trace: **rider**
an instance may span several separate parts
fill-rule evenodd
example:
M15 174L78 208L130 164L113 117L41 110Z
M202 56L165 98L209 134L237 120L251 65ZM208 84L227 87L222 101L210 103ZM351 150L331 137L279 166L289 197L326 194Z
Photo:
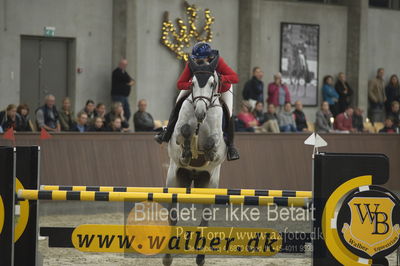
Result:
M228 147L227 156L228 161L239 159L239 154L237 150L234 146L234 119L232 118L233 102L232 84L238 83L239 80L237 75L225 62L222 57L219 57L216 71L220 77L219 93L221 93L221 99L226 105L229 110L229 121L227 133L227 138L226 142ZM175 125L178 119L180 109L186 96L190 94L190 90L192 86L192 79L193 75L187 63L177 83L177 87L181 91L177 99L175 108L173 110L170 116L168 125L164 130L155 136L155 140L160 143L169 141L173 133ZM200 42L195 44L193 48L191 57L199 64L211 62L214 57L218 55L218 51L211 49L211 47L208 43Z

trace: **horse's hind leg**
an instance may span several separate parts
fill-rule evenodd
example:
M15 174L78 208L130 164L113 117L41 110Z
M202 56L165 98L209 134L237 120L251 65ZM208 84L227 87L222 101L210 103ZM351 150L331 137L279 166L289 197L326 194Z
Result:
M192 157L191 147L191 138L193 131L189 124L185 124L181 127L180 131L181 135L182 136L184 140L183 145L182 156L181 163L184 165L188 165Z

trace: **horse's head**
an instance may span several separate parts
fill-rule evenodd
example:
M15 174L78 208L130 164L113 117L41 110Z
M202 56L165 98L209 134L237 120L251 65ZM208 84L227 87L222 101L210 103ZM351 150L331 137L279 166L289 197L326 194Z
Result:
M216 56L210 63L206 63L200 64L196 63L192 58L189 58L189 66L193 74L192 85L193 83L192 94L192 103L194 107L196 117L199 123L203 122L206 116L207 110L214 105L218 98L217 92L218 88L219 80L218 76L215 70L217 66L219 56Z

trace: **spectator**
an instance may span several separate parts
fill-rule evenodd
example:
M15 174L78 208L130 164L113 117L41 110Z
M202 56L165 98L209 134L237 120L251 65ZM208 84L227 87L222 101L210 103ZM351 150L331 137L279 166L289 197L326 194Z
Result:
M287 102L291 102L291 100L290 93L286 84L283 84L282 81L281 73L278 73L274 75L274 82L273 82L268 85L268 98L267 100L268 104L274 104L274 106L278 106L281 107Z
M17 116L17 109L16 105L12 104L9 104L6 109L6 110L0 112L0 126L2 127L3 131L7 131L9 128L13 128L16 131L20 123L20 118L21 117Z
M292 107L290 102L286 102L288 103L285 103L284 108L279 114L278 117L280 129L281 132L297 132L296 125L295 121L294 116L291 110Z
M36 121L38 125L38 128L43 128L48 131L60 132L60 127L59 114L56 108L55 103L55 97L50 94L45 96L45 104L37 109L36 112Z
M104 124L105 120L106 110L106 105L103 103L98 103L94 112L95 113L95 117L99 117L102 118Z
M246 128L245 123L237 118L237 116L234 116L233 118L235 122L235 131L240 132L255 132L255 129L252 127Z
M95 117L95 103L94 101L89 99L88 101L87 99L84 109L82 111L86 113L88 118L88 119L87 123L91 125Z
M70 131L74 126L76 122L75 123L74 113L71 108L71 103L70 99L71 98L65 97L62 102L62 107L59 113L59 119L62 132L63 131Z
M255 117L259 124L260 125L262 125L266 120L266 113L264 113L264 105L262 101L258 101L255 105L255 107L253 113L254 117Z
M385 120L384 126L385 127L380 130L379 129L379 133L398 133L399 131L398 127L395 126L392 117L387 117Z
M354 111L352 118L352 123L353 127L356 131L357 132L368 132L368 130L364 128L364 120L362 115L363 111L361 108L355 108Z
M107 130L104 124L104 122L102 118L101 117L97 117L94 119L94 123L90 126L88 131L95 132L103 132Z
M153 131L155 126L154 127L154 122L153 118L150 113L146 112L147 105L147 101L143 99L138 102L138 110L134 115L134 123L135 131L138 132L144 132Z
M33 126L31 121L29 118L29 106L26 104L20 104L17 108L17 115L19 118L19 124L17 128L17 131L21 131L28 132L33 131Z
M344 133L354 132L358 132L357 131L353 126L353 120L352 122L353 112L354 112L352 107L347 107L347 108L345 111L345 112L338 114L336 118L335 117L334 128L338 131L340 131Z
M323 94L323 101L327 101L329 105L330 110L334 118L338 113L338 103L339 95L336 91L333 86L333 80L332 76L328 75L324 77L323 82L323 86L322 90Z
M0 133L4 133L3 129L0 125Z
M276 109L274 105L273 104L269 104L267 109L267 113L264 114L264 118L265 118L264 122L262 125L262 131L264 131L274 133L278 133L280 132L278 120L278 117L276 113Z
M121 102L124 110L124 116L126 121L128 121L131 115L129 103L128 98L131 91L131 87L135 82L126 71L128 63L127 59L121 59L118 66L112 73L112 87L111 94L113 102ZM125 121L120 121L123 123Z
M319 111L317 111L316 116L315 128L317 133L328 133L333 131L333 128L331 120L333 117L329 107L329 103L327 101L323 101L321 105Z
M257 102L263 102L264 96L264 84L262 80L264 74L260 67L254 67L252 73L253 73L253 77L248 81L247 81L243 90L243 99L249 102L250 105L252 109L254 109Z
M124 130L122 125L123 123L122 119L119 117L115 117L110 123L109 127L105 130L107 131L114 132L123 132Z
M368 96L370 105L369 114L370 117L372 122L383 122L384 118L384 104L386 100L385 90L384 73L384 69L380 67L377 71L377 77L369 81L368 88Z
M303 106L302 102L298 100L298 101L295 102L295 110L293 111L294 117L295 115L295 120L297 131L302 132L306 132L310 131L308 129L307 120L303 111Z
M346 80L346 75L342 72L341 71L338 75L338 79L335 85L336 90L339 95L338 104L338 112L341 113L345 111L347 107L351 105L352 101L353 90L352 89Z
M82 132L80 133L86 132L89 130L88 123L88 116L86 112L82 111L78 113L77 118L77 122L71 129L71 131Z
M391 105L391 109L387 116L390 117L392 117L394 125L397 127L400 127L400 103L397 101L393 101Z
M400 88L399 81L397 75L392 75L388 84L385 89L385 91L387 99L385 103L387 112L390 112L391 110L391 105L393 101L395 101L399 102L400 100Z
M250 105L246 102L242 102L241 107L241 111L237 116L238 119L243 123L245 128L253 128L259 125L259 124L253 113L250 112Z
M128 131L129 125L124 115L124 111L123 106L121 102L114 102L112 106L112 110L108 113L105 115L105 119L106 123L105 122L106 127L111 127L111 123L116 119L114 118L120 118L121 122L120 120L121 127L123 131Z

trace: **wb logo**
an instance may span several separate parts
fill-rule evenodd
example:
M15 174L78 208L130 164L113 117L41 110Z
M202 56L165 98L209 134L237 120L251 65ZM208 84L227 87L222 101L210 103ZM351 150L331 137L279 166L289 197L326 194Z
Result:
M371 204L367 203L362 204L360 203L353 203L356 208L361 224L364 224L366 221L373 225L373 230L372 234L378 234L383 235L388 233L390 227L388 223L389 215L385 212L379 211L379 206L380 208L381 204L377 203L374 204L373 211L371 211Z

